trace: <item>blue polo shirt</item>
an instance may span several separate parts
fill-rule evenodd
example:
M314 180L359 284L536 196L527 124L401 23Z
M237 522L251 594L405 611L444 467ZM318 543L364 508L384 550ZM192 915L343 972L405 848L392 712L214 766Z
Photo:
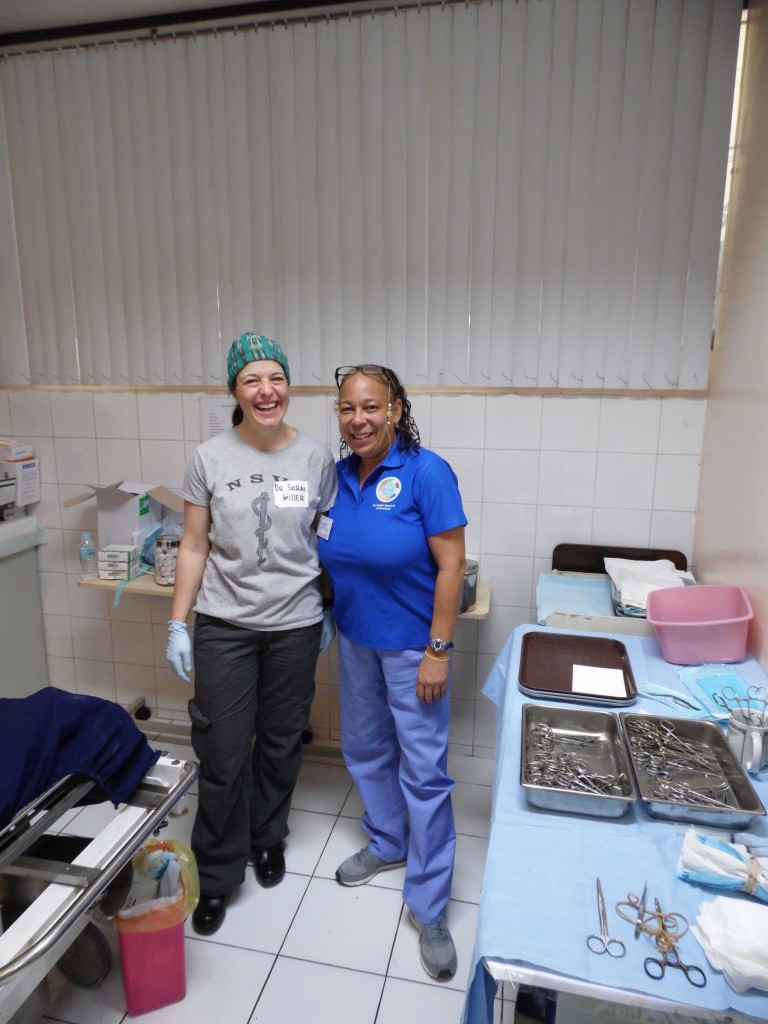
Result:
M334 590L334 614L339 631L354 642L368 648L397 650L424 646L429 640L437 565L428 547L428 538L466 524L457 478L447 461L424 447L409 453L401 448L397 439L383 461L360 487L358 481L359 458L354 453L337 463L339 486L336 502L328 515L333 520L329 537L318 541L319 556L330 577Z

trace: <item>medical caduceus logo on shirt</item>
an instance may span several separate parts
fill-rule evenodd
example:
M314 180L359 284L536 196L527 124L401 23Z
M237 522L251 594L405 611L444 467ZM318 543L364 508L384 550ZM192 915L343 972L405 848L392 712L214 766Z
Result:
M266 534L270 529L272 525L272 519L267 513L269 501L269 496L266 492L262 492L260 496L256 498L252 501L252 507L253 511L258 518L258 526L255 532L258 539L258 546L257 550L258 558L258 565L261 566L265 560L266 556L265 552L269 542Z

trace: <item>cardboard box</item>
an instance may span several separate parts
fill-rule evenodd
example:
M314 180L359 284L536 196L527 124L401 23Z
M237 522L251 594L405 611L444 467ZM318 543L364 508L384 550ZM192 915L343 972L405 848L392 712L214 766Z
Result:
M129 580L133 579L139 575L140 571L137 563L131 566L114 563L107 563L107 568L101 567L105 564L99 561L99 570L98 568L99 579L106 580Z
M0 458L10 461L15 461L23 459L28 459L34 457L34 446L32 442L28 441L22 441L14 438L0 437Z
M7 460L2 463L2 476L6 479L15 480L16 489L15 496L15 504L20 507L41 501L41 484L40 461L39 457L16 461Z
M139 562L135 561L131 563L124 563L106 560L98 558L98 567L99 571L105 571L121 573L129 573L136 576L140 571Z
M0 508L5 510L15 507L16 487L15 481L11 479L0 479Z
M64 506L68 508L95 497L97 504L97 529L99 548L104 548L111 545L134 545L162 520L164 507L178 513L183 513L183 499L166 487L127 481L104 486L90 485L90 490L65 501Z
M99 567L105 568L138 565L140 553L137 545L119 545L115 544L99 549L97 555L99 563Z

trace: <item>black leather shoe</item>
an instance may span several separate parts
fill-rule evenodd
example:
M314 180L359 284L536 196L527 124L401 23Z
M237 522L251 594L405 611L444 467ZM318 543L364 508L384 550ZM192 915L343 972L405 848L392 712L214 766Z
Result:
M258 881L263 887L271 887L276 885L283 879L285 872L284 845L281 844L266 848L253 848L255 874Z
M196 933L203 935L211 935L219 929L225 918L227 897L207 897L201 896L192 916L192 926Z

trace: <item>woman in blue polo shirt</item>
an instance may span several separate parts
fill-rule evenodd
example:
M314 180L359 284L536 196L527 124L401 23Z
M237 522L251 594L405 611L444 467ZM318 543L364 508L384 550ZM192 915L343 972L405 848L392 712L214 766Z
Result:
M422 447L405 390L394 371L377 364L337 368L339 426L343 445L351 452L337 464L339 487L336 503L318 529L320 557L333 587L333 609L339 633L339 661L343 755L365 807L362 822L370 843L340 865L335 876L342 885L362 885L383 870L406 865L403 897L418 931L421 962L431 977L452 976L457 966L455 947L443 916L451 888L456 835L451 804L452 781L447 774L450 656L465 567L464 529L466 521L455 475L446 461Z

